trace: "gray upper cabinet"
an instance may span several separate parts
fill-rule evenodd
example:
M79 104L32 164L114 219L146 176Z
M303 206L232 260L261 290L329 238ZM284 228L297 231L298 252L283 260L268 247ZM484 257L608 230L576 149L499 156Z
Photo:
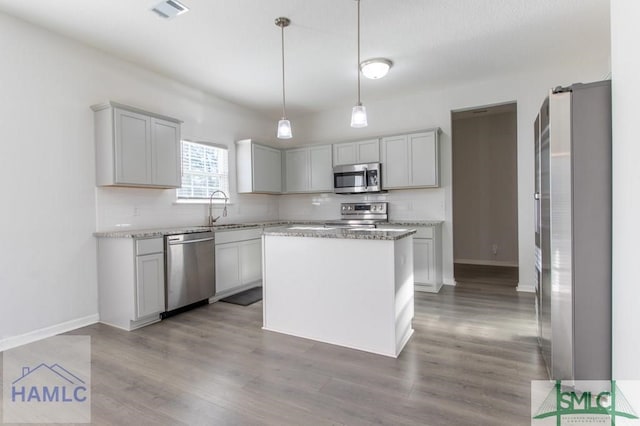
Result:
M285 189L288 193L311 192L333 192L332 155L332 148L329 144L323 146L309 146L301 148L290 149L285 151Z
M332 157L332 147L328 145L326 146L315 146L309 147L309 165L310 169L309 173L310 179L310 191L315 192L333 192L333 180Z
M371 139L362 141L339 143L333 145L333 166L351 164L358 164L380 162L380 150L379 139Z
M177 188L181 186L180 141L180 121L172 118L163 116L112 102L106 104L93 106L94 115L96 153L96 185L101 186L128 186L166 188Z
M267 193L278 194L282 192L282 152L278 149L258 144L249 139L236 142L236 164L238 193Z
M421 187L439 187L439 129L433 129L427 131L386 137L382 138L380 147L382 168L383 184L383 189L395 189Z

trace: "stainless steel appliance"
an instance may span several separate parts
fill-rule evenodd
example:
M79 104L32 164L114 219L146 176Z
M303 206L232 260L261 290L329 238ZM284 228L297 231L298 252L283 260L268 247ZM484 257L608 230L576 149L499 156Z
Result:
M388 221L388 202L361 202L359 203L341 203L341 219L336 221L330 221L325 223L326 227L373 228Z
M165 266L166 270L165 303L166 312L163 317L169 316L171 312L176 313L198 305L208 303L208 299L215 294L215 242L214 231L193 233L165 236Z
M336 166L333 168L334 184L334 193L343 194L382 192L382 169L380 163L368 163L366 164L360 164Z
M544 359L551 379L570 380L611 380L611 171L611 85L609 80L590 84L578 84L552 90L543 104L535 123L535 229L537 286L536 293L539 341Z

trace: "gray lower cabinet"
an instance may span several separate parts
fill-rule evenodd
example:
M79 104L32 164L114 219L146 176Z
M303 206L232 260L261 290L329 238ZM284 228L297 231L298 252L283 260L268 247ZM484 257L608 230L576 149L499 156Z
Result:
M216 298L226 297L262 283L262 227L246 229L219 231L215 232L216 241L215 248L216 280Z
M136 320L164 311L164 253L151 254L136 256Z
M413 236L414 270L414 283L416 291L433 292L438 292L443 285L442 276L442 260L441 225L419 226L389 225L384 228L414 228L417 232Z
M93 106L96 150L96 186L123 186L169 188L179 188L181 184L181 157L180 152L181 122L175 119L113 102Z
M159 321L159 314L165 310L164 242L162 238L135 239L129 238L98 238L98 293L100 321L113 326L127 330L132 330L154 322Z

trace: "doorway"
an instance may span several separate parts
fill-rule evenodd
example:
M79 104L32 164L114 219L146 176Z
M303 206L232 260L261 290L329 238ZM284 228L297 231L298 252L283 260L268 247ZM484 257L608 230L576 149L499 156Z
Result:
M474 285L490 284L516 287L518 282L517 158L517 103L505 104L474 108L462 111L452 111L452 174L454 277L457 284Z

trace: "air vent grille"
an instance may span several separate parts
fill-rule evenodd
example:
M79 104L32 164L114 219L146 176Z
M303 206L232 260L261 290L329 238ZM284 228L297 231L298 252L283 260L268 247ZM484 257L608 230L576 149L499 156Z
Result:
M165 0L150 9L161 17L165 19L171 19L190 10L188 8L177 0Z

